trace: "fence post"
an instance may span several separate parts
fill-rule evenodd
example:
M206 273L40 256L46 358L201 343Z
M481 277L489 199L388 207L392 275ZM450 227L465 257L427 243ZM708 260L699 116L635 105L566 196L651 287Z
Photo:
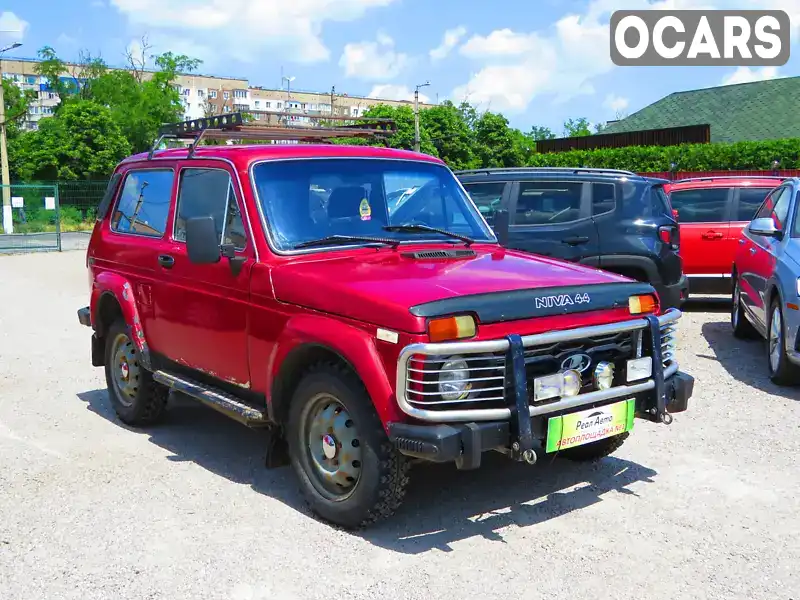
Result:
M56 225L57 247L58 252L62 251L61 229L60 216L60 204L59 195L58 184L53 186L55 203L56 219Z

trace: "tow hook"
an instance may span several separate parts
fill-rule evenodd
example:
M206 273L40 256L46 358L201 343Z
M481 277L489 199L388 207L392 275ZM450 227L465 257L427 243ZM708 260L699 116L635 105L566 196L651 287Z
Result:
M521 448L519 442L514 442L512 445L512 456L518 460L522 460L526 462L531 465L535 464L537 461L537 455L533 449L525 449L520 452Z

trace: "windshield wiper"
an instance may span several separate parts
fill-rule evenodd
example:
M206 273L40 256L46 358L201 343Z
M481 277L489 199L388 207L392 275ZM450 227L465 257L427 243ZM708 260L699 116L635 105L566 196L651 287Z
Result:
M386 231L394 232L421 233L436 233L448 236L460 240L469 246L476 241L469 237L451 232L446 230L421 224L400 224L398 225L391 225L382 227Z
M332 235L321 238L300 243L295 245L293 249L299 249L320 246L346 244L353 242L377 243L382 244L389 245L395 248L399 245L400 241L387 238L364 236L336 235Z

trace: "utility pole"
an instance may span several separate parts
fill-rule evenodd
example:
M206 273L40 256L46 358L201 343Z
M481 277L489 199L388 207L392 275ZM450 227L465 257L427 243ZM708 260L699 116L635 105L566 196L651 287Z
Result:
M18 42L0 49L0 169L2 173L3 220L3 228L5 233L9 234L13 233L13 224L11 198L10 178L6 139L6 126L5 107L2 80L2 55L7 51L20 47L22 44Z
M335 116L334 115L334 102L335 90L335 86L332 86L331 91L330 99L331 111L331 117Z
M427 81L423 84L415 85L414 106L414 125L415 129L414 148L415 152L420 152L420 140L419 117L419 89L430 85L430 81Z

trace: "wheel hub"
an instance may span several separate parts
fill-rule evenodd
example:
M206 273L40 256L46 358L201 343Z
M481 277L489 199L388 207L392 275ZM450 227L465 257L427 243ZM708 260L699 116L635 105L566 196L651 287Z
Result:
M140 369L133 343L127 335L121 333L114 339L113 354L113 364L117 364L117 370L112 369L112 377L118 400L125 406L131 406L138 392Z
M331 434L327 434L322 437L323 452L326 459L334 459L338 452L338 445L336 440Z
M122 380L127 382L129 378L130 370L128 365L127 360L123 359L121 362L119 367Z
M354 422L343 405L329 395L321 394L315 399L311 401L305 417L305 441L307 452L307 464L309 465L312 482L318 490L332 499L341 499L349 495L356 486L361 473L361 442Z

